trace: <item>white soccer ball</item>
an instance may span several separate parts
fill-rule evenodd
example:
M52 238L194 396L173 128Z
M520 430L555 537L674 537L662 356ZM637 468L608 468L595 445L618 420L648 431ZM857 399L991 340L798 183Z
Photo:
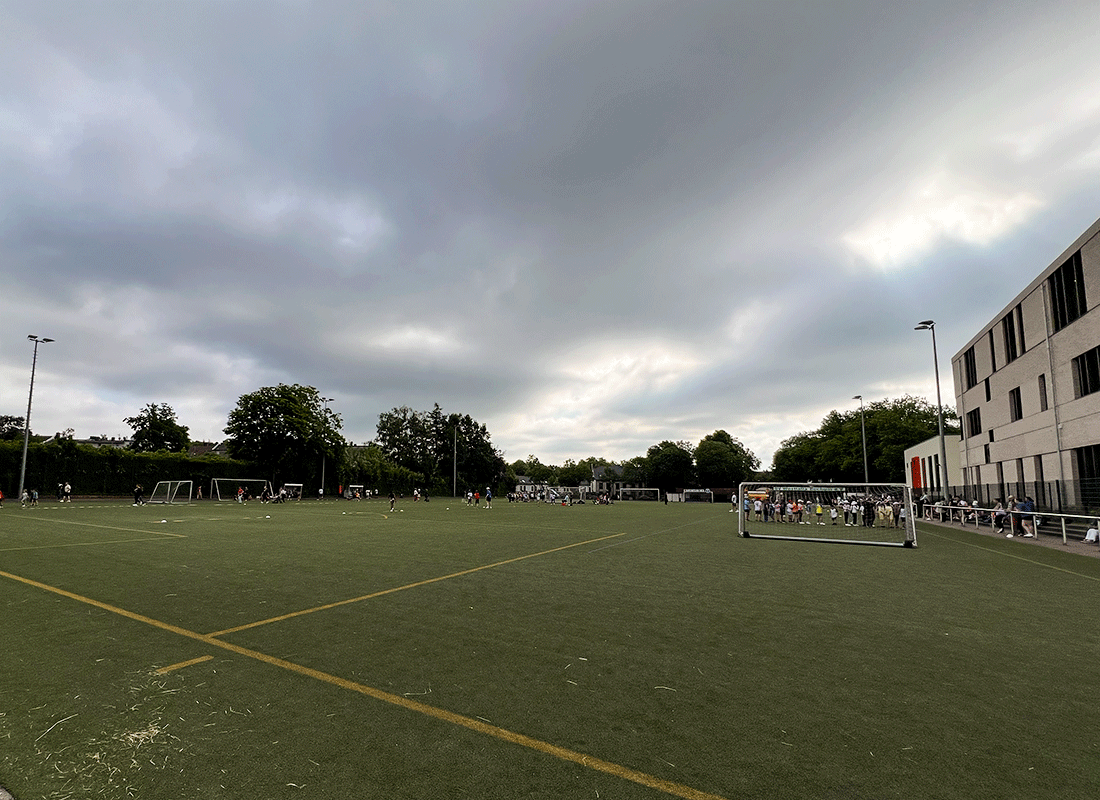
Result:
M269 519L270 519L270 515L268 515L264 518Z
M161 521L162 523L166 523L167 521L166 519L162 519Z

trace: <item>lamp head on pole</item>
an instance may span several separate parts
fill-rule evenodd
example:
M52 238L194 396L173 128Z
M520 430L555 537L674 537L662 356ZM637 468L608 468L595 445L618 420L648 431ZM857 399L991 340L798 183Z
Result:
M932 320L926 320L920 322L913 330L932 330L935 326L935 322Z
M51 338L45 337L39 337L35 335L28 335L27 338L33 341L43 343L47 343L55 341Z

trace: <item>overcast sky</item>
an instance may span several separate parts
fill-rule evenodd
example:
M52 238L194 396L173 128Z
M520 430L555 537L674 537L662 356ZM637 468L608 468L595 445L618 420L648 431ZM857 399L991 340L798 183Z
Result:
M347 439L372 440L379 413L400 405L467 413L486 425L508 462L534 453L546 464L587 457L632 458L663 439L694 441L721 427L768 463L782 439L818 427L825 413L908 393L936 401L930 336L912 329L921 319L935 318L946 404L952 404L950 357L1100 215L1100 30L1095 2L623 1L76 2L0 1L0 414L25 415L34 334L57 340L39 348L31 429L120 437L131 431L122 421L149 403L170 403L194 439L217 441L239 395L281 382L314 385L343 417Z

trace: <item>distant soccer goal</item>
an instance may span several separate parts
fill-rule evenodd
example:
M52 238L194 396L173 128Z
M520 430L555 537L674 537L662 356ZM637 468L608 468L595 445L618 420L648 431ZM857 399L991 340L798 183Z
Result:
M683 502L704 502L713 503L713 492L709 489L685 489L683 492Z
M623 487L619 489L619 500L624 501L638 500L655 501L660 501L660 492L659 488L651 487Z
M840 484L755 482L741 484L738 490L738 516L739 534L746 538L905 547L916 547L916 531L911 491L905 484L873 483Z
M366 497L365 487L362 485L353 484L344 487L343 496L345 499L352 500L360 499Z
M224 478L212 478L211 483L210 498L217 501L246 501L250 499L259 499L266 488L270 495L270 482L264 479Z
M192 492L192 481L187 479L182 481L161 481L157 483L146 502L151 503L176 504L186 504L191 502Z
M282 499L299 501L302 499L303 491L303 484L299 483L284 483L282 489L285 495L280 495L284 498Z

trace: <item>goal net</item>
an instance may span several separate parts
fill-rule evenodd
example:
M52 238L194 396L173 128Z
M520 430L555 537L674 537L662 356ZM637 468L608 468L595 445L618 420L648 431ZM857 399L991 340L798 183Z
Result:
M619 501L637 500L660 501L660 490L655 487L623 487L619 489Z
M911 491L905 484L876 483L830 484L810 483L755 483L742 483L738 490L738 523L740 536L750 538L905 547L916 547L915 517Z
M192 480L182 480L180 481L161 481L157 483L146 502L170 504L181 503L190 503L192 495Z
M235 501L244 502L251 499L260 499L266 489L269 496L271 493L270 482L264 479L224 478L212 478L211 483L210 498L217 501Z
M713 492L709 489L685 489L683 492L683 502L704 502L713 503Z

